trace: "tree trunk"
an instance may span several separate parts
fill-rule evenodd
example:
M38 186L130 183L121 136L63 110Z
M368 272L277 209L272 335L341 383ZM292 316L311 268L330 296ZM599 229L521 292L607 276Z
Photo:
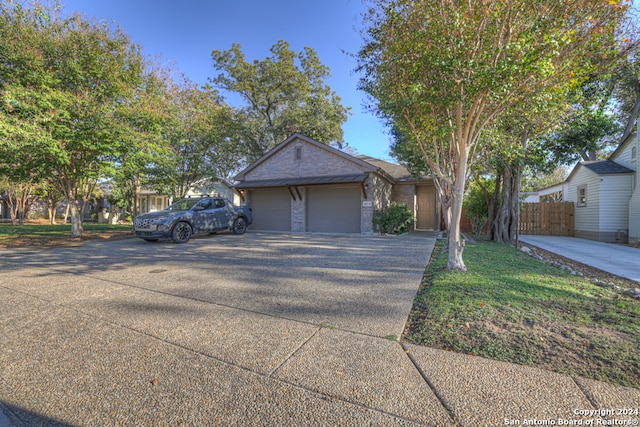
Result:
M520 190L522 181L523 167L519 162L514 168L512 192L511 197L511 221L509 233L509 242L514 245L518 244L519 230L520 206Z
M460 222L463 204L465 186L467 169L468 150L462 142L459 142L458 151L459 154L454 172L454 179L451 197L451 216L449 225L448 240L448 244L449 254L447 266L448 270L458 270L465 271L467 270L462 258L463 249L465 245L461 235Z
M69 200L67 200L67 204L66 206L64 218L63 223L64 224L66 225L67 224L70 210L70 204Z
M71 221L71 237L74 238L81 237L83 232L82 215L81 209L78 205L77 199L72 199L74 200L69 200L68 206L70 211Z

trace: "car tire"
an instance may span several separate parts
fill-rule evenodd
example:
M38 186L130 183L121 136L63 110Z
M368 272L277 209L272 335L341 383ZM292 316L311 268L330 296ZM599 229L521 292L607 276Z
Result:
M232 227L233 234L244 234L247 228L246 220L242 217L237 217L239 218L236 218L233 224L233 229Z
M170 237L174 242L179 244L188 242L193 233L191 226L185 222L177 222L172 229Z

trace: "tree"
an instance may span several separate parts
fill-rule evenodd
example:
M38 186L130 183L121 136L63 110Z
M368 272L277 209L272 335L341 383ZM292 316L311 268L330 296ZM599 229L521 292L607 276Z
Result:
M592 161L603 155L606 149L617 141L621 128L616 116L613 92L616 83L614 74L608 74L599 76L593 76L577 87L569 95L571 106L565 114L559 126L540 139L540 148L548 153L550 161L556 164L570 164L579 160Z
M195 182L208 178L229 178L238 168L247 152L234 138L236 111L231 107L224 105L217 91L208 86L201 88L186 80L180 85L170 83L167 88L169 94L173 118L171 129L166 135L167 151L163 157L155 160L149 171L149 184L158 191L177 198L184 197Z
M621 120L624 125L624 131L621 140L624 140L632 131L640 114L640 46L636 46L635 50L631 51L626 59L617 70L616 77L616 86L614 90L614 94L618 101L621 114Z
M246 147L248 161L253 161L295 132L299 132L324 143L343 143L342 125L347 119L350 109L341 105L341 99L324 81L330 74L329 68L321 63L315 51L307 46L303 52L296 53L289 49L289 44L281 40L271 48L271 56L261 61L255 60L251 63L247 62L239 44L234 44L228 51L212 50L212 56L215 70L221 72L214 78L210 79L213 85L223 90L239 95L246 103L238 119L241 124L237 137Z
M136 149L125 142L127 124L119 119L119 112L129 107L128 102L140 82L144 63L139 50L121 30L111 28L105 24L88 21L78 15L63 18L37 4L30 9L2 4L0 8L0 50L2 57L0 64L0 82L3 100L2 127L5 135L10 135L20 150L25 150L24 141L34 144L33 165L40 165L39 177L46 177L62 192L69 203L72 221L71 237L82 236L82 222L86 202L90 199L98 179L110 175L115 165Z
M406 135L422 154L443 194L449 195L447 209L450 213L448 240L449 252L448 269L466 270L462 257L464 243L460 236L460 217L470 159L481 149L481 133L506 111L552 89L579 83L583 76L591 74L608 64L613 53L617 52L619 31L623 30L628 6L618 1L582 0L539 2L520 0L497 0L460 2L451 0L371 0L372 7L365 19L365 42L359 53L358 71L364 73L359 86L372 97L374 111Z

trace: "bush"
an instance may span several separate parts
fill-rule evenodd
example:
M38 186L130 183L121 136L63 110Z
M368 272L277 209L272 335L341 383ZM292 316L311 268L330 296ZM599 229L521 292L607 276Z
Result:
M400 234L408 231L413 227L414 221L413 215L409 208L404 204L399 204L393 201L389 206L381 210L376 210L374 214L373 223L380 227L381 234Z

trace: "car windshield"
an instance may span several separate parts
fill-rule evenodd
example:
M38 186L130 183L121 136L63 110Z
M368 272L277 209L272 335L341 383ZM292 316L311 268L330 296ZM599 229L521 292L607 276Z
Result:
M191 208L201 200L199 199L183 199L171 205L164 209L166 211L182 211L187 210Z

